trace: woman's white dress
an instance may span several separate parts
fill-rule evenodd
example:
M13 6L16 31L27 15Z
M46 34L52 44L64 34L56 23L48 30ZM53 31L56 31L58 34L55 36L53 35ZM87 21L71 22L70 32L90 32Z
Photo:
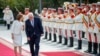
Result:
M22 35L23 23L17 20L15 20L12 25L11 29L11 33L15 34L14 35L14 37L13 42L14 46L21 46L22 44Z

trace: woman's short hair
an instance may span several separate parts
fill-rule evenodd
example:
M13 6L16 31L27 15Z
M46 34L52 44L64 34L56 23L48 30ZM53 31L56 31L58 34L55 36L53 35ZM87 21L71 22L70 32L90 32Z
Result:
M18 14L16 18L16 20L20 20L23 16L22 14Z

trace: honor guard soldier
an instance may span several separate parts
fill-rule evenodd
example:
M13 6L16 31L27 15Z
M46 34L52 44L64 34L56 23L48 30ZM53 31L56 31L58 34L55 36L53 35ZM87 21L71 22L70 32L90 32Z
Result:
M24 23L28 18L28 14L30 13L30 9L29 8L25 8L24 13L25 13L24 16Z
M54 31L53 28L54 30L54 25L53 27L54 23L56 13L55 15L55 9L51 8L51 13L49 21L50 22L49 25L49 40L52 40L52 35ZM55 31L55 33L56 33L56 32Z
M67 23L66 25L67 21L66 21L68 17L68 11L66 9L64 12L64 34L63 32L64 36L64 44L62 45L67 45L68 43L68 38L67 33L68 35L67 30Z
M67 19L68 23L67 21L67 33L69 34L67 34L70 40L70 42L69 47L73 47L74 43L74 39L73 32L74 20L73 20L75 16L74 11L74 9L73 8L69 8L69 15Z
M90 25L91 29L89 29L92 33L93 36L92 37L93 49L92 55L93 54L97 54L98 44L97 38L97 34L95 34L94 29L95 25L95 21L94 20L96 17L96 4L92 4L92 8L90 12L91 12L90 21L91 19L90 23L92 23Z
M48 40L52 39L51 38L51 29L50 24L51 22L50 21L52 13L51 12L51 8L48 8L47 15L46 14L47 21L46 25L47 23L47 30L49 35Z
M100 56L100 4L98 2L97 7L97 13L96 11L97 17L95 19L95 26L94 31L96 32L98 40L99 50L99 54L98 52L97 56Z
M52 9L52 22L53 24L52 25L53 29L52 27L53 35L53 42L56 42L57 41L57 37L56 33L57 33L56 20L57 14L56 9Z
M57 23L58 30L57 31L59 38L58 37L59 41L58 43L62 43L62 25L63 13L63 8L58 8L58 13L57 18L58 20L57 21L58 25Z
M46 19L47 10L49 10L47 8L43 8L41 15L40 13L40 17L41 17L43 22L43 26L45 30L44 29L45 33L44 39L47 39L48 34L47 29L46 21L47 17Z
M10 9L8 5L3 11L4 15L3 18L5 22L6 20L7 29L9 30L10 29L10 25L11 23L14 19L13 13L11 9Z
M79 7L77 9L77 14L75 18L74 17L75 23L76 36L78 37L78 47L76 48L77 50L82 49L82 35L83 23L82 19L83 15L82 13L82 9L83 8Z
M92 51L92 40L91 33L87 30L89 30L89 17L90 11L89 13L90 7L88 4L87 6L85 6L83 13L84 14L83 21L84 25L83 23L83 31L86 33L85 36L87 39L88 43L88 47L86 51L84 52L89 53L93 52ZM87 24L88 24L88 25L87 26Z
M82 31L82 38L85 38L85 33L86 32ZM82 9L84 9L86 5L84 3L82 4L81 5Z

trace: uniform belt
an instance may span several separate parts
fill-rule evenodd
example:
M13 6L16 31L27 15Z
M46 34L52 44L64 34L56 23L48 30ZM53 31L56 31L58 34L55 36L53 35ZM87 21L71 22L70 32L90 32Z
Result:
M84 22L76 22L74 23L79 23L79 24Z
M56 22L54 21L49 21L52 22Z
M55 22L58 23L65 23L63 22Z
M56 22L54 21L45 21L48 22Z
M69 23L65 22L65 24L75 24L73 23Z

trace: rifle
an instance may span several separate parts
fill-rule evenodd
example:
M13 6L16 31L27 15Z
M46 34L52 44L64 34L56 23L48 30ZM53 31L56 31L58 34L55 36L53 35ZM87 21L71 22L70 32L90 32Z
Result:
M19 12L20 12L16 6L15 7L16 11Z

